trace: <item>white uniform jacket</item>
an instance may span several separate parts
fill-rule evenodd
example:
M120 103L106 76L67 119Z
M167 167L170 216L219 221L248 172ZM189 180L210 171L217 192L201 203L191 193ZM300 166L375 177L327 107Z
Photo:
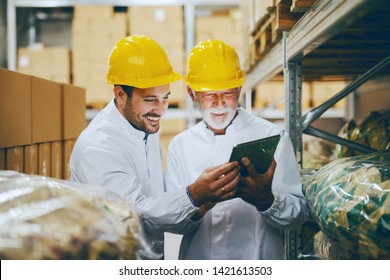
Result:
M153 245L155 252L163 254L163 231L178 233L183 233L193 230L197 223L192 222L190 218L198 208L192 205L184 188L166 193L163 179L161 149L158 133L148 135L134 128L120 113L112 100L92 121L89 125L81 134L77 140L70 161L71 177L72 181L102 186L126 198L133 206L138 213L143 223L146 233Z
M239 198L232 199L218 204L203 217L197 229L189 234L185 234L182 241L179 255L179 259L283 259L283 248L282 229L293 229L302 225L307 216L306 204L302 193L300 175L289 137L286 132L274 124L263 119L251 116L244 109L239 109L239 114L228 127L225 135L216 135L202 122L176 136L169 145L165 180L168 188L181 188L191 183L205 168L224 163L228 161L234 145L240 143L279 134L281 138L275 153L275 158L277 165L272 184L272 189L275 199L271 207L263 212L259 212L255 207Z

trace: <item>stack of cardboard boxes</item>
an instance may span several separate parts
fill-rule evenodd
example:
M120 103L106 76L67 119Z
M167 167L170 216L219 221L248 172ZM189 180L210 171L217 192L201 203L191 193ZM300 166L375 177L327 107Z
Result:
M347 81L322 81L314 82L308 81L302 83L302 97L301 102L303 111L319 106L340 91L347 85ZM276 109L284 110L285 106L284 102L285 98L285 87L283 81L269 81L259 84L256 88L256 93L254 107L261 109L272 105ZM338 103L334 105L335 109L345 110L345 99L341 99Z
M130 34L133 35L145 35L149 36L160 44L166 52L174 70L180 74L184 74L185 53L184 52L184 23L183 6L163 6L159 7L152 6L148 7L128 7L129 26ZM171 108L172 107L176 107L183 108L185 105L184 82L182 80L171 84L171 94L169 98Z
M46 47L38 44L33 46L25 48L19 48L18 53L18 66L17 70L18 72L43 78L60 83L70 83L71 74L70 51L67 47Z
M242 36L241 13L239 10L235 9L234 10L230 10L223 13L215 14L211 14L207 16L200 16L196 18L196 23L195 27L196 35L195 39L196 43L209 39L217 39L223 41L235 49L240 58L241 63L243 63L242 46L243 37Z
M86 88L86 97L87 105L94 108L102 108L113 98L112 87L106 83L107 61L111 51L116 42L122 38L127 36L127 20L126 13L115 13L113 7L105 6L76 6L74 9L74 15L72 25L72 40L73 84Z
M80 132L84 129L86 124L85 115L85 90L81 88L15 72L0 68L0 78L2 102L0 104L0 170L14 170L28 174L35 174L63 179L69 179L69 159L74 144Z

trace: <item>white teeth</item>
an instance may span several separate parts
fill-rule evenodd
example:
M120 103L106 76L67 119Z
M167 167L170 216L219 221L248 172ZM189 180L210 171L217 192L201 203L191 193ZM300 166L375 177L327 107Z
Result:
M155 117L147 116L146 118L149 120L153 121L157 121L161 118L159 117Z

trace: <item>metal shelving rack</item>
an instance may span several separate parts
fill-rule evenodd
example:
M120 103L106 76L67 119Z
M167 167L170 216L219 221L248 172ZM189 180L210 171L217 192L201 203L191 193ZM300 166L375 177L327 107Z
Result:
M351 1L327 0L318 0L311 8L297 23L289 32L284 32L282 40L272 48L247 76L243 89L246 94L245 99L245 104L251 104L251 90L259 83L267 80L283 72L285 88L285 100L286 108L284 114L286 128L291 138L298 163L302 168L302 134L304 133L318 137L356 149L363 152L372 152L372 149L336 136L309 125L324 114L337 102L348 95L390 63L390 56L386 57L377 64L323 104L311 110L302 116L301 104L302 88L302 64L306 57L343 30L377 7L381 7L386 1L355 0ZM287 260L297 258L299 245L298 232L287 231L285 235L285 251Z

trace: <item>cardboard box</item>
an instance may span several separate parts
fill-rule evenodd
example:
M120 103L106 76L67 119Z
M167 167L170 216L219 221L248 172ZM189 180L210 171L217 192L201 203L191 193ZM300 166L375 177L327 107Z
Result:
M136 23L142 25L146 25L143 23L148 22L148 26L150 24L170 26L176 25L179 23L183 24L184 20L184 12L182 6L164 6L156 7L158 6L143 7L139 7L135 6L128 9L128 13L130 22L130 32L132 35L133 28L136 28Z
M40 143L42 144L38 144L38 174L44 176L51 177L51 143Z
M61 124L61 84L47 80L35 77L32 77L31 93L32 97L32 144L46 142L57 141L61 140L62 135Z
M35 76L47 79L58 82L66 83L70 83L70 52L68 48L64 47L45 47L40 49L28 48L18 48L18 72Z
M313 104L314 108L322 104L343 89L344 89L347 84L347 82L343 81L321 81L317 82L312 82L311 85ZM345 105L345 99L344 99L340 101L333 107L343 109Z
M62 141L58 141L54 142L51 142L51 177L61 179L63 178L63 161L62 156L63 158L62 145Z
M6 168L6 160L5 149L0 149L0 170L5 170Z
M24 173L33 175L37 175L38 173L38 145L36 144L32 145L24 146Z
M256 88L256 93L254 107L257 108L265 108L269 106L273 107L275 109L284 109L285 103L284 104L285 98L285 91L284 82L280 81L271 82L267 82L259 84Z
M128 9L129 19L129 28L130 34L140 34L147 35L160 44L163 48L180 47L184 50L184 25L183 10L181 6L159 7L153 6L155 7L132 7ZM144 23L148 21L148 25Z
M74 11L74 18L77 19L82 18L80 19L87 18L97 18L104 19L111 18L114 12L114 10L112 6L75 6Z
M184 108L186 103L186 97L187 93L185 91L185 86L184 81L181 80L170 84L170 87L171 93L169 96L169 104L172 108L172 106L176 106L180 108Z
M63 84L62 87L62 140L74 139L78 137L81 132L86 126L86 89L82 88L71 85Z
M20 147L15 147L7 148L6 151L6 169L9 170L15 170L15 171L23 173L24 169L24 159L23 146L18 146Z
M285 86L283 81L269 81L259 84L256 88L256 92L254 104L254 108L265 108L269 106L273 107L274 109L285 110ZM301 101L302 109L306 109L309 108L311 96L310 92L311 92L309 84L303 81L302 86L302 92Z
M31 135L32 131L31 120L31 77L26 75L0 68L0 148L16 146L27 145L31 144Z
M63 141L63 179L68 180L70 179L70 159L76 140L74 139L70 140L67 140Z
M86 87L87 92L86 95L87 105L89 105L95 103L106 104L111 101L112 98L114 97L113 92L113 85L105 84L107 83L103 82L100 84L92 84Z
M0 149L0 170L5 170L5 162L6 164L5 159L6 159L5 156L5 149Z
M186 119L182 118L162 118L161 121L161 135L164 135L171 134L175 135L185 130L187 126L186 121Z

